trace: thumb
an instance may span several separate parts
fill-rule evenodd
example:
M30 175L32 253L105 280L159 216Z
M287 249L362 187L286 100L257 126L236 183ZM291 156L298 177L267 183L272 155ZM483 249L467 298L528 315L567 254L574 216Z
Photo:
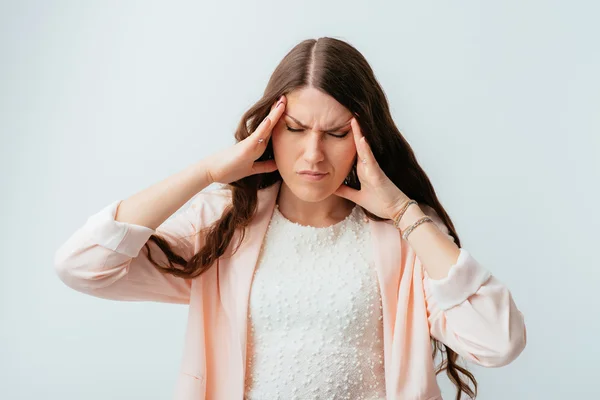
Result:
M357 204L358 204L358 195L359 191L348 186L344 184L342 184L333 194L338 196L349 200Z
M278 169L275 160L265 160L267 161L254 162L253 166L252 167L252 174L269 173L274 171Z

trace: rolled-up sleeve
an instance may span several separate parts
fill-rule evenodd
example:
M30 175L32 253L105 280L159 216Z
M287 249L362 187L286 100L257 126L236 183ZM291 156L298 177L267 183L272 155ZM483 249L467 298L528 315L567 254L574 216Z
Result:
M201 244L199 232L203 224L204 193L199 193L188 208L173 215L155 230L146 227L114 220L121 200L116 200L88 218L84 225L75 231L56 251L54 259L55 270L62 281L68 286L83 293L103 298L127 301L151 301L187 304L190 298L191 280L175 276L158 270L150 261L147 249L143 247L148 242L151 258L161 265L169 265L166 256L154 242L148 240L152 234L156 234L166 239L176 253L188 259L198 250Z
M431 336L445 344L467 360L485 367L498 367L506 365L516 359L526 346L526 327L523 315L517 307L509 289L488 270L476 260L468 250L461 248L458 258L444 279L431 279L424 269L423 280ZM438 217L433 220L448 235L448 230Z

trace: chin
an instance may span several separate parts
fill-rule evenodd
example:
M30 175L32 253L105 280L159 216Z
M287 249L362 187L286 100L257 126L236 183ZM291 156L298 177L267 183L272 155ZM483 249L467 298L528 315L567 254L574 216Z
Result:
M284 182L295 196L304 201L309 202L319 202L326 199L334 193L337 189L331 182L323 183L304 182L295 177L294 181L284 180ZM328 176L326 179L330 179Z

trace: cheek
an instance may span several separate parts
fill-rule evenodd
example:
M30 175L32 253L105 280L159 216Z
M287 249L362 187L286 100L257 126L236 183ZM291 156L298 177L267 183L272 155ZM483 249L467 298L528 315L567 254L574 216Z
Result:
M352 141L350 144L341 148L336 151L335 160L336 158L336 164L339 166L337 167L345 170L351 168L354 163L356 155L356 149Z

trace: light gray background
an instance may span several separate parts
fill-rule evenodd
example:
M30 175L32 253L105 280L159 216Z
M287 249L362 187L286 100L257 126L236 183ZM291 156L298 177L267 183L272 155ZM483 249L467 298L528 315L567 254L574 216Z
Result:
M526 317L529 345L515 362L501 369L470 368L479 380L481 400L587 398L598 393L599 282L598 233L600 118L598 3L573 1L433 2L372 2L347 0L287 2L29 1L1 2L0 11L1 252L0 287L0 399L170 399L181 357L187 307L152 303L122 303L92 298L71 290L59 281L53 269L53 253L86 218L114 200L127 197L233 142L233 132L243 112L260 96L274 67L291 47L303 39L329 35L350 41L366 56L387 93L396 122L414 148L454 223L465 247L511 288L514 298ZM453 385L440 377L445 398L453 399Z

